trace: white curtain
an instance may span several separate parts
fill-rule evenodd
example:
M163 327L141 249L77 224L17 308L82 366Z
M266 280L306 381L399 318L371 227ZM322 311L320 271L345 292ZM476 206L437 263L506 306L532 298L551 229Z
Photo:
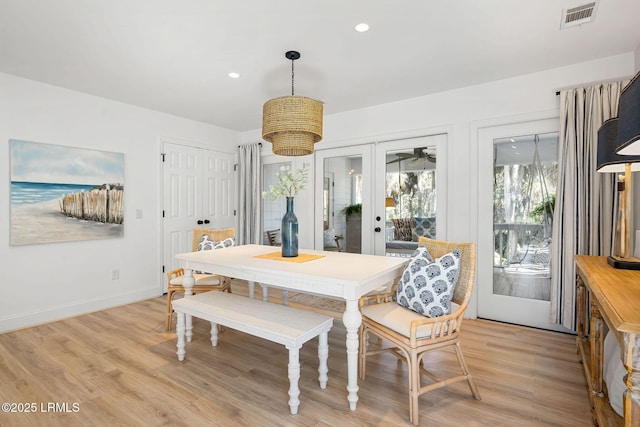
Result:
M597 132L604 121L617 115L619 95L626 82L619 81L561 91L560 111L560 134L558 159L559 169L553 224L551 288L551 321L575 331L575 269L574 258L575 254L600 255L611 255L615 215L615 174L596 172L597 152Z
M259 143L245 145L239 146L239 151L238 220L237 244L241 245L246 244L262 244L262 220L261 216L262 208L262 198L261 194L262 190L262 175L260 149L262 144Z

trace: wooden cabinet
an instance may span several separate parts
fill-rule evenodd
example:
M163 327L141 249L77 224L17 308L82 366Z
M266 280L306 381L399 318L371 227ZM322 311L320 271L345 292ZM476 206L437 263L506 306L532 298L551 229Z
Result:
M640 426L640 271L615 269L608 265L605 257L576 255L577 286L576 290L577 326L577 344L584 368L590 393L594 423L599 426L616 426L635 427ZM627 390L624 395L624 418L614 412L609 403L603 378L603 343L605 331L605 323L614 334L620 346L622 361L628 373L626 379Z

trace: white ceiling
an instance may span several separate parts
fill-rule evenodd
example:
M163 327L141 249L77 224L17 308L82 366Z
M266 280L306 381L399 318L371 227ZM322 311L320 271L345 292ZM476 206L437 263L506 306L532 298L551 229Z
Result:
M299 50L303 57L295 63L295 93L324 101L325 115L525 74L632 51L640 45L640 0L599 0L592 23L560 31L561 10L590 2L585 0L253 0L0 0L0 71L240 131L260 128L263 103L270 98L291 94L291 63L283 55L288 50ZM365 33L355 33L353 26L366 21L372 29ZM231 80L226 73L236 71L242 76Z

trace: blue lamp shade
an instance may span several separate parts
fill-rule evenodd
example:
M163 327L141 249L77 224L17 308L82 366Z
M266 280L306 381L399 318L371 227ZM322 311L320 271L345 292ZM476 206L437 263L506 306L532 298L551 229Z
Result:
M625 172L625 164L631 163L631 171L640 171L640 154L631 156L627 155L620 155L616 153L616 150L620 132L619 125L620 118L616 117L605 121L598 131L597 156L597 172L605 172L615 173ZM640 141L638 146L640 147Z
M618 143L616 152L621 155L625 155L635 156L640 155L640 73L638 73L622 91L620 95L618 113L619 120L618 129Z

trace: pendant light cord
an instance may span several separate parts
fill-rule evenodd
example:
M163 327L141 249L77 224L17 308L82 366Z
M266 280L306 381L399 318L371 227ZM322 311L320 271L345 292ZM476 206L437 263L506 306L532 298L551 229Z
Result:
M292 76L291 81L292 92L292 96L294 96L294 59L292 59L291 62L291 72Z

